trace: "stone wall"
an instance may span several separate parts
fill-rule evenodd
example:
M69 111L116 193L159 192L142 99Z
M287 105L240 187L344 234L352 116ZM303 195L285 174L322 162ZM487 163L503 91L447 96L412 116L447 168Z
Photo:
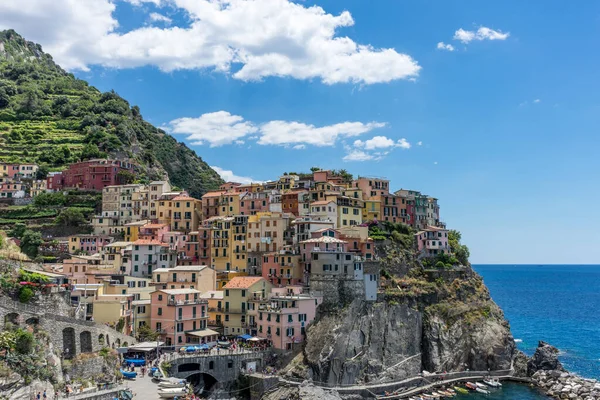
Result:
M71 358L78 354L98 351L104 347L118 347L124 345L124 343L131 344L135 343L135 339L130 336L124 335L107 326L89 321L80 320L56 314L57 310L52 308L50 304L46 306L34 306L15 302L5 297L0 297L0 327L4 328L5 322L11 322L20 325L38 326L48 332L51 342L67 358Z
M327 306L337 306L350 303L356 298L365 299L364 282L361 280L346 279L339 277L321 275L319 276L311 276L310 281L310 288L311 292L317 292L323 294L323 304Z
M209 375L219 382L228 382L235 381L239 376L242 370L248 362L256 362L257 371L263 369L263 353L256 352L250 353L235 353L229 354L225 351L220 355L215 355L207 356L206 355L177 357L170 361L171 367L169 371L169 375L184 379L192 375L200 373Z

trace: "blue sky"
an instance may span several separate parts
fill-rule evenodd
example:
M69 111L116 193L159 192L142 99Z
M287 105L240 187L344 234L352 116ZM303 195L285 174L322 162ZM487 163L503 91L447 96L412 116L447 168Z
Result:
M9 0L0 3L0 28L14 28L28 39L41 43L63 66L102 90L114 90L141 109L145 119L172 132L212 165L242 177L266 181L285 171L306 171L312 166L349 170L356 175L384 176L392 181L392 189L409 188L440 198L442 218L451 227L462 231L475 263L600 263L600 257L594 250L600 237L598 205L600 101L600 3L593 1L570 2L558 1L409 1L389 0L299 1L290 7L286 0L225 0L209 2L202 0L90 0L83 5L77 0L33 0L31 9ZM368 46L340 52L335 38L346 38L345 46ZM251 5L244 12L225 18L227 9ZM306 11L315 4L323 9L316 13Z

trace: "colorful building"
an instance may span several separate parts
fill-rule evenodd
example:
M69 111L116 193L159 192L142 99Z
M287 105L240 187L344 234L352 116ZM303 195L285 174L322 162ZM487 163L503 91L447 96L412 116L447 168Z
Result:
M182 289L187 288L199 290L203 293L209 291L215 290L216 286L216 271L207 266L202 266L197 265L193 266L179 266L172 268L162 268L154 270L152 274L152 284L158 289Z
M71 164L68 168L62 171L60 179L53 177L52 184L54 190L59 190L63 188L72 188L101 191L104 187L114 185L119 185L124 183L122 174L131 173L135 173L134 164L127 161L104 159L95 159Z
M416 245L419 257L433 257L439 254L451 254L451 249L448 243L448 230L444 228L432 226L430 226L415 234Z
M246 333L247 326L248 322L246 314L248 307L248 300L256 293L262 293L263 296L270 292L272 285L261 277L235 277L228 282L223 289L224 291L224 296L223 300L224 304L223 315L224 335L238 335Z
M73 235L68 237L69 249L69 253L74 254L85 254L89 255L97 253L101 251L104 246L109 244L113 241L112 237L104 235L86 234L82 234L78 235Z

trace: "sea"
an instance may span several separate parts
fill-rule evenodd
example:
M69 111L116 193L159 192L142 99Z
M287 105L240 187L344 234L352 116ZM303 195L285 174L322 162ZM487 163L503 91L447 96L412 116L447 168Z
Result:
M585 377L600 379L600 265L473 265L474 269L482 276L494 300L503 310L509 322L518 348L530 356L534 353L539 340L546 341L560 350L559 358L567 370ZM503 388L485 397L474 394L465 395L463 399L526 400L547 399L541 393L524 385L506 383Z

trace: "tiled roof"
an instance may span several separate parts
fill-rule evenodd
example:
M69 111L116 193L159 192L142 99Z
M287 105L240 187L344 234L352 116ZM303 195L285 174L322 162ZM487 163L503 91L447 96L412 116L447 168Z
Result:
M179 201L186 200L196 200L195 198L185 195L181 195L177 196L170 200L176 201L179 200Z
M154 240L140 239L132 243L135 245L163 245L162 241Z
M182 294L197 294L201 293L201 292L195 289L164 289L160 290L157 290L171 295Z
M328 200L330 201L324 200L320 201L317 201L310 204L313 205L326 205L330 203L336 203L332 200Z
M260 277L235 277L226 284L224 288L227 289L237 288L242 289L247 289L264 278Z
M166 224L159 224L149 223L142 226L143 228L154 229L158 229L167 226Z
M216 197L220 197L223 194L227 192L223 191L218 191L216 192L209 192L203 195L202 198Z

